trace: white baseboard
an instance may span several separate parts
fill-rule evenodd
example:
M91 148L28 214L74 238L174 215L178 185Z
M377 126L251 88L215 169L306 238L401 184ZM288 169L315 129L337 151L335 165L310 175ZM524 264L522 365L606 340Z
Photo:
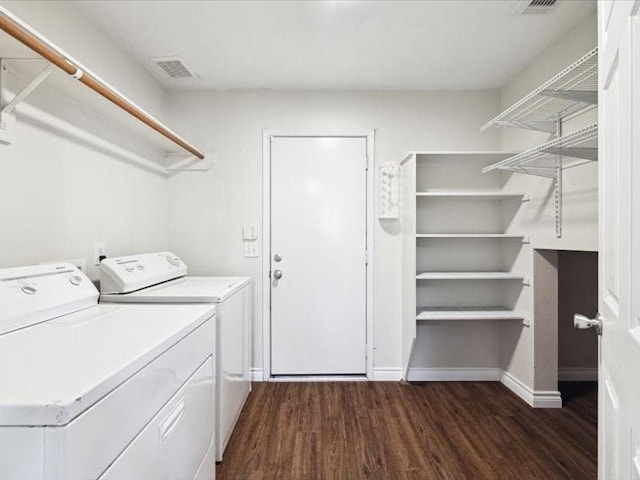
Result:
M263 369L261 368L252 368L250 369L251 377L251 381L254 382L260 382L264 381Z
M279 382L294 383L301 382L305 383L312 382L366 382L370 380L364 375L295 375L291 376L283 375L281 376L273 376L268 380L271 382Z
M373 381L401 381L403 374L403 368L378 367L373 367Z
M501 377L501 368L494 368L409 368L408 381L500 381Z
M506 371L502 371L500 381L503 384L527 403L534 408L562 408L562 403L560 391L534 391L515 377Z
M562 408L562 402L560 392L556 391L534 391L508 372L496 367L497 368L410 368L408 381L499 381L527 403L534 408ZM387 367L374 367L372 381L401 381L403 373L403 368ZM331 376L333 377L286 377L270 380L275 381L367 381L365 377L360 378ZM263 368L251 368L252 381L259 382L264 381ZM581 381L589 374L593 374L592 369L578 369L583 371ZM595 369L596 377L597 381L597 369Z
M558 381L598 381L598 368L563 367L558 369Z

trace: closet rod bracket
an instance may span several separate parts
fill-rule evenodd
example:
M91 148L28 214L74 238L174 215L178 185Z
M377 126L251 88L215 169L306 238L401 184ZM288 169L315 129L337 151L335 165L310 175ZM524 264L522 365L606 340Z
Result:
M22 101L47 79L54 69L54 64L49 64L34 78L5 106L0 111L3 114L8 114L12 113L18 104ZM2 65L3 71L6 71L6 67Z
M165 159L165 169L169 174L173 174L185 171L209 171L215 164L215 154L211 153L206 153L204 158L202 160L194 155L179 153L168 153Z
M45 81L54 70L54 65L50 63L37 75L18 93L5 105L0 110L0 144L8 145L12 143L13 133L15 122L15 115L14 111L18 104L24 100ZM6 84L7 66L5 61L0 58L0 86L2 90L0 93L0 98L4 99L7 86Z

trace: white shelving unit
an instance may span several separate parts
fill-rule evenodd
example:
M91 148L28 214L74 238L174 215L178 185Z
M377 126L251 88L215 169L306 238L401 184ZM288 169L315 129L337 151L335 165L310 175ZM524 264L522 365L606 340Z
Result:
M597 107L598 95L598 50L595 48L534 90L483 126L481 131L491 127L514 127L550 133L554 138L548 142L484 168L483 173L500 170L539 176L554 179L554 207L556 235L559 239L562 235L562 182L563 170L597 160L597 149L598 127L594 124L571 133L563 134L563 120Z
M461 322L468 321L485 330L481 341L488 341L498 324L493 320L526 322L525 316L513 310L518 292L529 284L529 278L510 270L515 258L508 258L510 253L516 256L529 237L524 233L508 231L508 226L522 203L530 199L526 194L502 192L503 175L486 176L481 173L483 168L504 161L514 155L500 152L414 152L401 162L403 187L402 197L403 281L403 359L406 370L411 362L412 352L420 342L416 325L422 325L420 335L434 336L426 342L451 342L456 336ZM494 349L496 340L492 340L485 348ZM467 339L460 339L462 351Z

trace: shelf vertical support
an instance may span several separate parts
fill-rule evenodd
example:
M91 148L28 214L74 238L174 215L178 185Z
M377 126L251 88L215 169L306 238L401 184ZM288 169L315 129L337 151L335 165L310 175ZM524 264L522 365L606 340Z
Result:
M554 201L555 223L556 238L562 238L562 167L557 165L556 170L556 176L554 182ZM558 164L562 161L558 159Z
M556 160L555 176L554 185L554 206L555 228L556 237L561 239L562 235L562 188L563 180L562 157L557 155ZM556 138L562 137L562 120L558 119L556 127Z

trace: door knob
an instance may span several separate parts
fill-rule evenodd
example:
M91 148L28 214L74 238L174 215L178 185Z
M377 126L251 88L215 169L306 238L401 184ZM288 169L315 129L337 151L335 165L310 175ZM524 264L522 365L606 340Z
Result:
M281 279L283 275L281 271L282 270L275 270L273 274L274 278L277 280Z
M584 329L595 328L597 334L600 335L602 334L602 316L598 313L594 319L591 319L583 315L579 314L574 314L574 327L578 329Z

